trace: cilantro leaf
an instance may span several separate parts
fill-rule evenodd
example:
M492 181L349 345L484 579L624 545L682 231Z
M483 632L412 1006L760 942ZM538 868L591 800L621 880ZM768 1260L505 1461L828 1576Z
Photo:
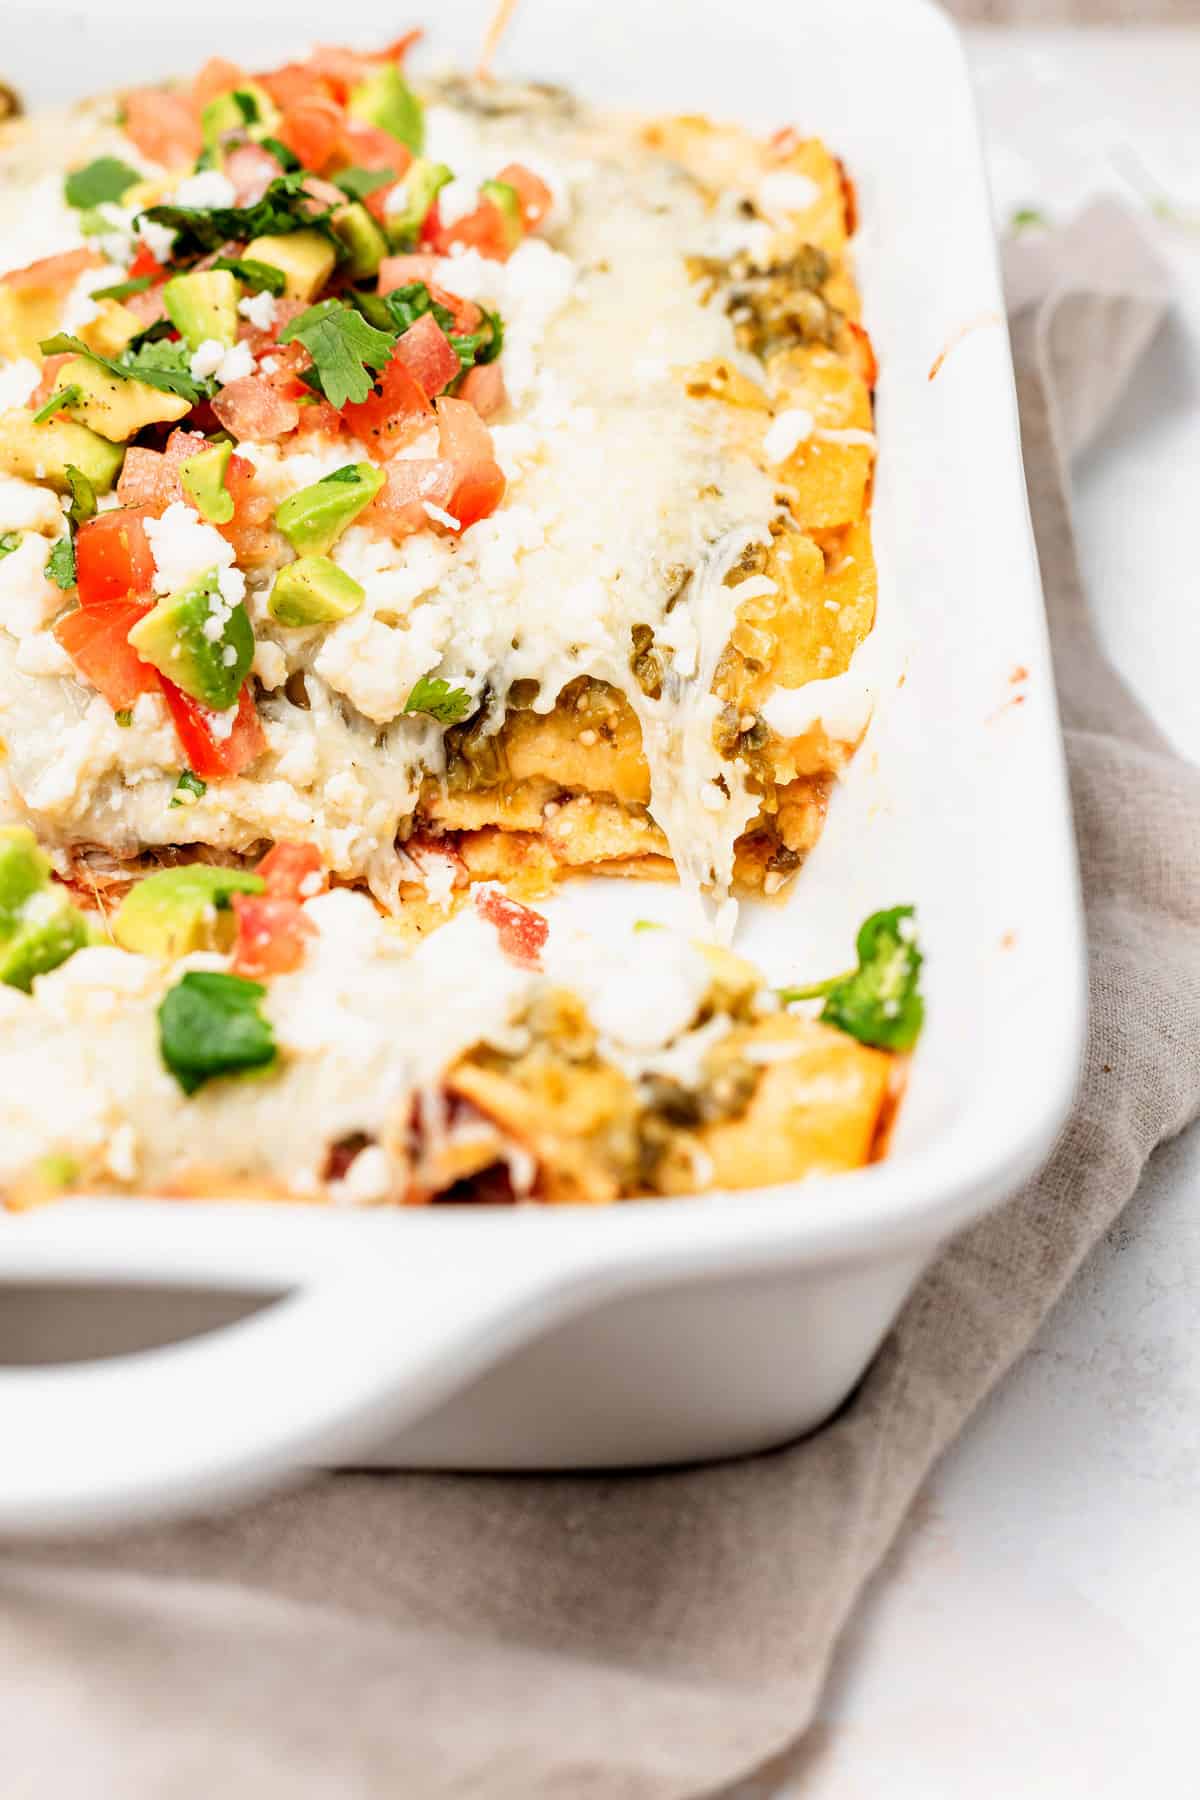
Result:
M72 383L51 394L47 401L33 414L34 423L42 423L62 409L78 404L82 397L82 391L78 384Z
M352 463L343 466L321 477L316 485L331 484L344 484L357 485L361 479L360 466Z
M21 541L21 533L16 531L9 531L0 535L0 559L12 554L19 546Z
M71 493L71 500L67 515L73 531L96 514L97 508L95 490L89 478L74 465L65 464L65 472Z
M278 161L284 172L292 173L303 169L302 159L276 137L268 135L256 140Z
M173 794L169 804L170 808L178 808L192 805L206 793L208 784L189 769L185 768L180 774Z
M251 125L258 123L260 118L260 110L257 98L249 91L235 88L232 92L232 98L240 113L244 124Z
M779 989L779 997L785 1005L795 1000L825 997L820 1019L868 1045L891 1051L910 1051L921 1033L925 1006L919 990L919 973L923 960L913 924L914 907L904 905L871 915L860 928L856 941L857 969L809 987Z
M120 378L139 380L161 391L171 393L195 403L212 392L211 384L193 377L188 366L188 355L183 345L141 342L137 350L123 353L122 361L114 361L92 350L78 338L62 331L41 342L40 347L44 354L71 353L88 359Z
M1050 223L1047 217L1040 209L1032 207L1021 207L1012 212L1009 223L1010 230L1015 233L1028 229L1044 227Z
M334 208L324 207L303 191L304 171L292 170L273 179L259 200L247 207L202 208L167 204L152 206L138 216L177 232L170 259L173 263L190 261L233 240L246 241L261 236L285 235L300 229L322 230L343 257L346 250L328 223Z
M128 190L143 179L138 171L115 157L103 156L79 169L71 171L65 179L64 193L67 204L81 210L89 210L104 203L119 202Z
M76 579L75 555L73 538L69 535L64 535L54 543L44 567L45 576L62 590L67 591L75 585Z
M395 171L390 168L367 169L355 166L350 166L338 172L333 178L334 183L353 200L360 201L396 179Z
M265 290L277 297L283 294L286 284L285 274L277 268L254 259L219 257L211 265L214 270L226 270L233 273L249 287L259 291Z
M422 676L411 690L404 707L405 713L424 713L442 724L451 725L458 723L471 711L473 703L468 693L463 688L452 688L444 678Z
M164 1063L188 1096L213 1077L271 1065L277 1054L272 1028L259 1009L267 990L262 984L224 973L191 970L167 992L158 1009L160 1051Z
M365 400L373 385L368 369L382 370L394 350L394 336L376 329L356 310L334 298L315 304L289 323L280 335L280 343L301 342L313 358L313 370L329 403L338 410L349 402L358 403Z
M153 276L146 275L129 279L112 285L107 288L92 290L91 297L94 301L109 299L116 301L123 301L129 297L145 291L153 284Z

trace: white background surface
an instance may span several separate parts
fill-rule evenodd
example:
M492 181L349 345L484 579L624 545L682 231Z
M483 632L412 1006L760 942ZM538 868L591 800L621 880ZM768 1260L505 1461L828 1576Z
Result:
M1160 1151L1136 1200L1023 1360L946 1461L842 1649L819 1729L788 1792L812 1800L1136 1800L1200 1793L1194 1725L1200 1646L1200 1131ZM1200 594L1194 549L1200 494L1200 35L1122 31L1089 34L972 32L969 37L1000 216L1031 205L1059 218L1095 190L1164 193L1195 221L1154 227L1179 281L1179 304L1132 393L1077 473L1076 513L1085 573L1107 649L1181 749L1200 759Z

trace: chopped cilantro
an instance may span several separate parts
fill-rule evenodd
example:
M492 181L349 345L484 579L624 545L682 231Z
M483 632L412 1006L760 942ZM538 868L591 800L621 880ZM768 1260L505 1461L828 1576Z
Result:
M1037 208L1029 207L1015 209L1010 218L1010 228L1014 233L1033 228L1046 227L1049 221L1046 215Z
M0 535L0 558L6 557L11 554L19 547L21 540L21 533L14 531L9 531Z
M67 591L75 585L76 579L75 553L73 540L70 535L64 535L54 543L44 567L45 576L62 590Z
M71 383L51 394L48 400L33 414L34 423L42 423L62 409L79 403L82 398L82 391L77 384Z
M633 929L634 933L641 933L666 929L660 922L644 918L639 918L634 922Z
M120 378L139 380L161 391L174 394L194 404L211 393L211 384L193 377L190 372L188 354L184 345L140 341L137 350L124 352L121 360L114 361L92 350L79 339L61 331L52 337L42 341L40 347L44 354L71 353L87 358Z
M235 274L245 285L258 291L265 290L277 297L283 294L287 280L281 270L254 259L218 257L210 266L215 270L226 270Z
M80 210L90 210L104 203L119 202L127 191L143 179L138 171L115 157L103 156L66 176L64 192L67 203Z
M65 464L65 473L72 495L67 515L73 531L95 515L97 508L95 491L90 479L74 465Z
M452 688L444 678L422 676L411 690L404 708L405 713L424 713L442 724L451 725L458 723L471 711L472 703L469 694L461 688Z
M126 708L117 710L114 714L114 719L117 726L123 728L131 728L133 721L133 714L132 709Z
M262 147L275 157L285 172L293 173L303 168L302 160L275 136L264 136L258 140Z
M175 789L169 804L170 808L176 808L194 805L197 800L203 797L207 790L207 784L189 769L184 769L179 776Z
M339 410L349 402L358 403L365 400L373 385L368 369L381 370L386 364L395 345L393 336L370 325L362 314L338 299L329 299L312 306L289 323L280 335L280 343L301 342L313 358L313 372L330 404Z
M244 124L251 125L258 123L260 119L260 111L259 104L255 96L246 90L235 89L232 93L232 98L240 113Z
M132 296L145 291L153 284L153 277L148 275L128 279L105 288L92 291L91 298L95 301L108 299L120 302Z
M915 1045L924 1021L924 1005L919 990L919 973L923 960L913 924L914 907L902 906L872 914L860 928L856 942L858 965L854 970L807 987L781 989L778 996L785 1005L797 1000L824 998L820 1019L866 1044L890 1051L908 1051Z
M395 171L390 168L367 169L355 166L350 166L338 172L333 178L335 184L353 200L360 201L396 179Z
M192 970L167 992L158 1009L160 1051L165 1064L188 1096L213 1077L271 1065L278 1055L271 1026L261 1013L260 1004L267 991L262 984L224 973Z
M316 485L331 484L345 484L356 485L361 480L360 465L352 464L344 465L320 478Z
M294 169L274 178L258 201L247 207L202 208L165 204L149 207L139 217L173 230L177 235L171 252L172 263L185 262L217 249L230 240L244 241L264 235L285 235L300 229L320 229L344 256L344 248L328 223L333 209L324 207L303 191L304 173Z

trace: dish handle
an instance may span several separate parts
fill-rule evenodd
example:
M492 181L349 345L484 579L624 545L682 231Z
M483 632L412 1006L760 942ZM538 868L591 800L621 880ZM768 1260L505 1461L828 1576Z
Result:
M597 1285L597 1266L573 1272L562 1246L503 1271L468 1261L422 1269L411 1281L391 1261L378 1268L359 1260L288 1294L247 1318L186 1342L82 1364L0 1369L0 1535L53 1537L165 1519L237 1500L286 1482L317 1462L350 1462L381 1436L417 1420L497 1356L566 1314Z

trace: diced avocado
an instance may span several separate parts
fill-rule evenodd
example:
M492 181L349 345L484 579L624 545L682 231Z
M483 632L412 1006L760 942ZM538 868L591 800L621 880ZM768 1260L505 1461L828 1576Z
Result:
M214 340L229 348L236 344L238 329L238 304L242 290L237 277L227 270L208 270L176 276L165 284L162 297L167 314L191 350L196 351L204 341Z
M279 270L285 277L284 298L308 302L315 298L332 273L336 260L336 252L331 242L318 231L306 229L294 233L254 238L242 252L246 260L264 263Z
M38 358L40 340L56 329L62 310L63 295L61 290L39 289L19 292L0 282L0 356L6 359Z
M519 196L515 188L503 181L487 180L480 185L480 193L482 197L491 201L498 209L504 219L509 248L515 248L523 238L524 228Z
M58 387L76 386L82 396L69 407L72 417L115 444L122 444L146 426L155 423L178 421L191 410L191 401L132 378L120 377L93 360L78 357L63 365L58 374Z
M300 556L324 556L354 519L379 492L385 481L384 471L370 463L359 463L346 466L288 497L276 510L274 522Z
M145 329L144 323L136 314L119 302L111 299L97 302L97 316L79 328L79 338L101 356L116 358L131 340Z
M126 950L162 958L175 958L197 950L226 948L233 935L234 923L229 904L234 893L262 893L265 885L263 878L251 872L196 863L173 867L144 878L124 899L112 920L112 931L117 943Z
M0 473L44 482L64 494L72 491L66 470L69 464L87 476L97 494L110 491L122 464L125 446L113 444L84 426L58 415L38 425L26 409L0 413Z
M234 706L254 654L254 634L244 604L229 606L219 590L218 569L214 567L199 575L178 592L159 601L128 633L128 642L140 656L204 706L219 712Z
M218 525L228 523L234 515L234 502L225 485L225 477L233 450L232 442L224 441L182 462L179 472L182 487L204 519Z
M302 627L339 621L355 613L366 597L363 587L328 558L320 555L308 555L283 568L277 577L268 600L268 611L277 622L285 626Z
M342 265L343 272L352 280L361 280L376 273L389 248L387 238L362 203L352 202L334 212L330 222L349 255Z
M434 200L442 188L453 179L453 173L448 165L416 157L405 174L402 186L403 203L397 211L387 211L387 230L390 243L397 248L408 248L414 242Z
M32 832L25 827L11 825L0 827L0 934L9 934L19 922L24 909L32 896L49 885L51 865L48 858L38 845Z
M417 155L422 151L424 140L424 115L421 103L394 63L381 68L351 90L348 109L352 117L386 130Z
M235 89L219 95L205 105L201 113L201 126L206 149L215 155L221 151L221 140L225 133L245 132L252 136L273 132L280 119L280 113L266 90L251 80L246 80Z
M87 923L64 889L51 883L49 862L27 828L12 826L0 828L0 982L29 991L34 978L60 965L88 941Z

